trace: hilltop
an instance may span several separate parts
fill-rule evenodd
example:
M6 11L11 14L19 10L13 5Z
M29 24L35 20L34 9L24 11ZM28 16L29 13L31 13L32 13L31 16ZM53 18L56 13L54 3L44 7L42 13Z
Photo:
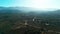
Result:
M42 22L42 27L53 30L58 31L60 31L60 10L51 11L45 12L42 11L38 12L34 12L35 10L28 12L23 11L25 10L19 10L23 7L20 8L16 7L0 7L0 33L4 32L2 33L4 33L12 29L10 28L13 27L15 24L24 23L25 20L28 20L28 24L40 27L40 26ZM33 23L33 18L36 17L34 22ZM46 24L47 23L50 25L46 26ZM40 19L40 23L39 21ZM25 8L24 7L24 9L25 9ZM26 10L27 10L27 9L26 8ZM36 20L37 20L37 21L36 22Z

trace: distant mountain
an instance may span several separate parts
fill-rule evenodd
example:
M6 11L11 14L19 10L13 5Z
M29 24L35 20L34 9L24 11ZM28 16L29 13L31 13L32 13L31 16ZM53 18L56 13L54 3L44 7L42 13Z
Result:
M12 13L10 12L15 13L19 12L17 13L22 12L39 12L37 13L42 12L44 12L42 10L38 10L34 8L26 7L0 7L0 13Z
M52 18L50 17L56 18L60 18L60 10L50 11L37 10L33 9L34 8L24 7L0 7L0 13L25 13L27 15L31 15L42 16L44 18L48 18L46 17Z

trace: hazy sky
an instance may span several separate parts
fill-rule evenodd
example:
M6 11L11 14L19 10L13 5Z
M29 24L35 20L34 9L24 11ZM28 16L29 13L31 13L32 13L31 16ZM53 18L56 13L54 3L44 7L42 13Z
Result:
M20 6L18 7L22 6L27 7L39 8L43 9L52 8L60 9L60 0L0 0L0 6Z

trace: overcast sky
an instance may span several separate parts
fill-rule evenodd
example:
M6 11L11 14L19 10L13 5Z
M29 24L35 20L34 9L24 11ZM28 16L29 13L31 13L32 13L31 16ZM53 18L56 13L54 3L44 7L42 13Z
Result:
M38 8L43 9L53 8L56 9L60 9L60 0L0 0L0 6L10 6L8 7L12 6L16 6L21 7L21 6L28 7Z

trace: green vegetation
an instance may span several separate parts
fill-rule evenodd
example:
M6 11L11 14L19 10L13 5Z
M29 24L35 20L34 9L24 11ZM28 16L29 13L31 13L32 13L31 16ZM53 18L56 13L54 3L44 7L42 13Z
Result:
M58 10L51 12L42 12L40 13L36 12L38 13L34 12L25 12L15 9L6 9L8 8L0 10L0 33L2 34L9 31L9 29L10 31L13 26L14 25L20 23L24 23L24 20L28 20L28 24L38 26L40 27L42 25L42 27L44 27L48 29L59 31L60 31L60 26L59 28L60 24L60 13L59 15L60 11L60 10ZM36 20L42 20L39 22L40 21L34 21L33 23L32 19L35 17L37 18L34 20L38 19ZM46 23L50 24L47 26L44 24ZM41 24L41 23L42 23L43 24Z

